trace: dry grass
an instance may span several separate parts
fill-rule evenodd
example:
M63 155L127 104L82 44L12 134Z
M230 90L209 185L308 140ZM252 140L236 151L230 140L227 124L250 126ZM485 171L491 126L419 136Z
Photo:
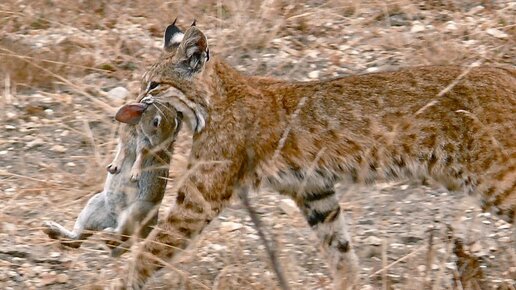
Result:
M318 71L320 78L424 64L454 64L469 65L477 61L497 65L516 66L516 25L514 19L516 5L510 1L399 0L383 1L375 0L309 1L302 3L291 0L239 1L194 0L190 1L118 1L23 0L3 2L0 6L0 84L2 105L0 139L0 210L1 246L16 245L35 245L49 251L49 241L38 230L43 219L67 221L68 227L86 200L101 187L105 176L103 168L108 162L114 149L116 126L109 113L123 102L134 97L139 87L140 75L159 53L162 29L177 16L183 27L195 19L208 36L212 52L221 55L244 72L272 75L287 79L307 79L310 72ZM451 259L451 247L444 257L436 258L433 244L424 244L393 261L387 261L385 250L376 267L364 280L387 289L394 289L388 274L405 268L395 268L406 261L410 264L414 259L427 260L427 269L438 262L443 270L432 276L428 271L422 276L414 270L413 279L396 283L396 289L411 289L421 281L426 281L430 289L441 289L446 284L444 264ZM256 284L274 285L274 277L265 274L261 281L245 274L241 248L230 256L213 289L237 289L243 285L260 289ZM70 268L84 268L84 279L91 281L108 281L125 261L114 261L113 271L97 271L90 255L96 255L97 248L90 246L73 253L66 253L79 261ZM172 183L184 171L189 144L188 135L183 135L178 145L172 168ZM291 283L298 281L296 258L286 259L281 258ZM127 87L132 93L124 99L112 99L106 92L117 86ZM179 268L184 281L194 289L211 288ZM490 27L505 33L507 37L496 37L486 32ZM504 264L498 266L500 279L513 277L503 271ZM22 288L38 285L30 280L15 285ZM410 32L419 22L424 26L425 32ZM320 288L328 287L330 282L321 278ZM514 250L507 262L515 264ZM450 245L441 233L441 242ZM478 5L484 5L483 10L474 10ZM231 273L237 278L238 283L231 279ZM0 278L0 285L9 285ZM165 205L173 198L168 196Z

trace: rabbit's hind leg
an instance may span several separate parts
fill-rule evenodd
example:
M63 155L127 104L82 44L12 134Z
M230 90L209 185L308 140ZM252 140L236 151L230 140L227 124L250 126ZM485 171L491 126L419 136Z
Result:
M61 244L68 247L75 248L79 248L84 240L93 234L93 231L98 231L110 227L116 227L116 221L107 209L105 205L103 193L98 193L91 198L79 215L71 232L56 222L50 221L44 222L43 227L44 227L43 231L51 238L61 240Z

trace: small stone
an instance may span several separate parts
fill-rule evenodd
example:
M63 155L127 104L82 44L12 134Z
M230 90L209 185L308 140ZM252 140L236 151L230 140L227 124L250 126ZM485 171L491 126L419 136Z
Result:
M63 273L57 275L56 280L59 283L67 283L69 279L68 275Z
M50 150L55 152L62 153L66 152L66 147L65 147L61 145L55 145L51 147Z
M377 67L370 67L366 69L367 74L368 73L372 73L380 71L379 70L379 68Z
M65 164L66 166L70 167L74 167L77 165L73 162L69 162Z
M473 7L467 14L471 15L475 15L479 13L480 11L484 10L484 7L480 5Z
M486 33L494 37L502 39L508 38L508 34L504 32L494 28L490 28L486 30Z
M445 29L448 31L453 31L458 29L457 24L453 21L448 21L446 24Z
M109 97L114 100L123 100L128 96L129 92L126 88L122 87L115 87L107 92L108 97Z
M445 264L446 268L450 270L456 270L456 264L453 262L448 262L446 263Z
M311 71L308 75L308 77L312 79L316 79L319 78L320 72L316 70L315 71Z
M509 243L511 240L511 238L506 236L507 237L502 237L497 240L500 242L505 243Z
M5 155L9 152L6 150L2 150L1 152L0 150L0 155Z
M19 274L15 271L9 271L8 270L7 275L12 278L14 277L17 277L18 275Z
M220 226L221 231L227 233L227 232L231 232L239 229L243 227L243 225L239 223L231 222L221 222L221 228Z
M410 32L413 33L418 33L424 31L425 31L425 26L419 22L417 21L416 21L411 28Z
M309 50L305 52L305 55L311 58L315 58L314 59L318 57L319 53L319 51L315 50Z
M400 186L401 190L405 190L410 186L406 184Z
M46 286L53 284L57 281L57 275L50 273L46 272L46 273L41 274L41 279L39 283L38 284L39 287Z
M424 265L419 265L417 268L418 271L421 272L425 272L426 268L426 266Z
M33 148L44 144L45 143L42 138L37 138L27 143L26 146L27 149Z
M57 252L50 252L50 257L55 258L62 256L61 255L61 253Z
M368 219L362 219L358 221L358 224L363 225L372 225L374 224L374 220Z
M279 203L279 205L278 205L282 211L286 214L290 216L295 216L297 213L298 215L299 210L297 206L293 200L289 199L282 199Z
M508 223L504 223L506 224L503 224L499 226L498 227L499 230L510 229L511 227L512 226Z
M390 25L393 26L402 26L407 25L408 21L408 17L404 14L394 14L396 15L391 15L389 18Z
M247 236L251 239L255 240L259 240L260 238L258 235L254 234L248 234Z
M509 272L511 275L515 275L516 273L516 266L512 267L509 268Z
M51 116L55 113L54 112L53 110L49 108L50 109L45 109L44 111L46 115Z
M45 270L46 269L42 266L38 265L32 268L32 269L35 273L40 274L44 272Z
M15 126L11 125L5 125L5 129L8 130L14 130L17 128Z
M417 244L420 240L421 242L422 238L417 236L402 236L401 239L405 244Z
M211 244L210 246L213 250L218 251L223 251L227 249L227 247L223 245L215 244Z
M486 220L483 220L482 223L485 224L491 224L491 222Z
M470 251L476 253L476 252L480 252L482 249L482 245L481 247L480 243L476 242L474 244L470 246Z
M363 241L366 243L370 245L376 246L380 246L382 243L382 239L379 238L375 236L369 236Z
M350 45L342 44L344 45L339 45L338 47L340 51L344 51L352 47Z
M16 225L12 224L13 223L3 222L2 227L5 232L15 232L16 230Z
M404 244L396 243L391 243L390 246L391 247L395 249L404 249L406 246Z
M210 256L205 256L201 258L200 261L204 263L211 263L215 262L215 258Z

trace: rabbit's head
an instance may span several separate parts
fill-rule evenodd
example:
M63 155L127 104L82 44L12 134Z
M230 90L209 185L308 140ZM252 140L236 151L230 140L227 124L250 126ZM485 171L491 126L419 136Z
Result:
M160 145L165 145L165 148L173 142L181 127L182 118L182 114L174 109L174 107L165 101L161 101L158 99L150 97L144 99L139 103L128 104L121 107L116 114L115 119L120 122L135 125L139 134L143 134L150 142L153 147Z

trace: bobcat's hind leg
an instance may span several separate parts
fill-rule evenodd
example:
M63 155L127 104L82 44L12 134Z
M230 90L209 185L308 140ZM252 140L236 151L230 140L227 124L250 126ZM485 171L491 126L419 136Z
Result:
M333 185L320 188L312 188L296 195L295 199L310 227L315 231L325 250L334 278L334 289L344 290L345 289L353 289L357 281L358 260L354 251L351 245L351 239L348 231L346 222L337 199Z

